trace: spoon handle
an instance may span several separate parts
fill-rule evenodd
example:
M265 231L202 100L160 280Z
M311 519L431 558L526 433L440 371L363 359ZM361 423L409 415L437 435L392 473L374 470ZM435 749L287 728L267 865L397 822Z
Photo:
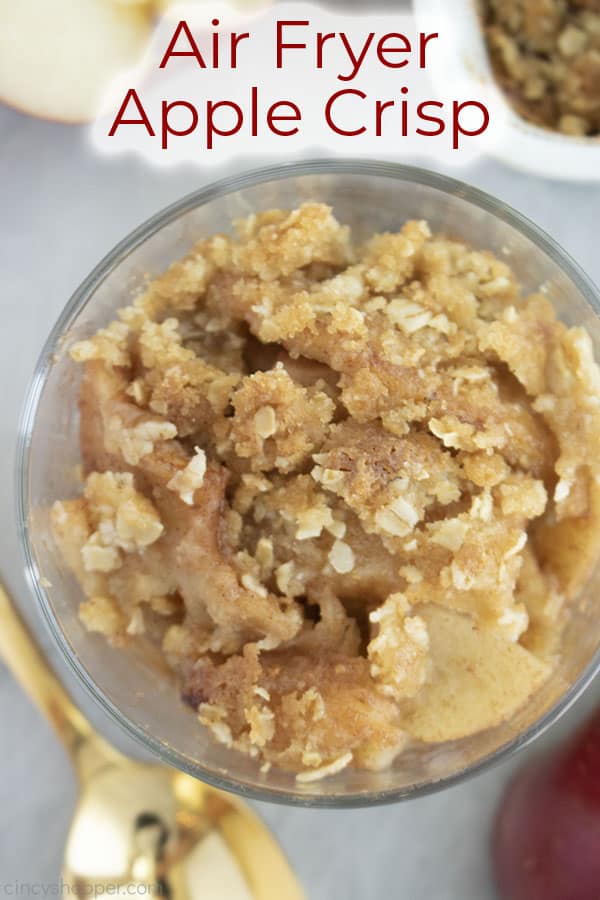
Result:
M53 727L69 753L76 761L81 746L91 738L93 733L91 725L76 707L59 681L52 671L21 618L2 583L0 581L0 656L29 697Z

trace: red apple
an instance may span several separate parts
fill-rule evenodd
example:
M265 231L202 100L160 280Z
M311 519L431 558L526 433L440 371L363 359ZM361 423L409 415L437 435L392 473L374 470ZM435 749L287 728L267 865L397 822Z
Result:
M493 860L497 881L503 900L600 900L600 708L579 734L569 742L540 759L533 759L510 782L497 814L493 834Z

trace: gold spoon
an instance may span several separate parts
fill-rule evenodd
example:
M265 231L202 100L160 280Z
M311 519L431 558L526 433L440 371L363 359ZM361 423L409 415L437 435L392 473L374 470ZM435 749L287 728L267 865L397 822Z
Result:
M161 897L176 900L252 900L303 900L304 894L278 845L262 822L237 798L206 785L188 775L166 767L133 761L120 753L99 736L75 705L50 669L0 583L0 654L28 695L53 726L72 759L80 782L80 796L67 842L62 877L76 898L108 895Z

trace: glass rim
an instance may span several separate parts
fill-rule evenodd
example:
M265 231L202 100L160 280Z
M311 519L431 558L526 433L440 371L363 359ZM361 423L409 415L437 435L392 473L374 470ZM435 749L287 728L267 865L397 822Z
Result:
M307 175L341 174L360 177L376 176L415 183L458 197L512 226L557 263L596 314L600 316L600 293L591 280L565 250L543 230L521 213L489 194L449 176L414 166L360 158L334 159L317 158L305 161L270 165L220 179L190 193L157 212L132 231L109 251L75 290L59 316L43 346L26 393L19 422L16 452L16 516L19 541L24 558L26 579L45 623L68 666L86 691L119 727L159 760L212 786L250 799L300 807L325 808L357 808L388 804L427 795L458 784L508 759L539 737L573 705L600 670L600 643L588 665L558 700L534 723L501 746L450 775L421 784L379 791L312 795L263 786L253 787L238 779L214 772L152 736L119 709L85 668L63 630L42 583L31 545L28 523L31 439L41 394L60 340L92 298L97 288L134 250L162 228L193 209L239 190L267 182Z

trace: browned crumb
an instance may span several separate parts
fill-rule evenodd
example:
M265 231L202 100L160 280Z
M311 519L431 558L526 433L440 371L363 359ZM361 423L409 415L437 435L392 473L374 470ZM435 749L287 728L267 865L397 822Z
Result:
M184 697L218 741L313 781L349 766L380 768L389 765L408 741L442 742L475 733L508 719L547 678L561 653L561 629L600 552L600 512L597 449L600 439L600 376L586 331L561 324L542 295L524 296L511 269L492 255L430 233L424 222L407 222L397 234L377 235L360 247L327 207L312 202L293 212L269 211L239 223L237 240L222 235L203 242L154 283L109 326L71 349L83 369L80 406L83 496L55 503L52 516L55 538L85 593L80 615L86 627L123 646L144 634L179 676Z

